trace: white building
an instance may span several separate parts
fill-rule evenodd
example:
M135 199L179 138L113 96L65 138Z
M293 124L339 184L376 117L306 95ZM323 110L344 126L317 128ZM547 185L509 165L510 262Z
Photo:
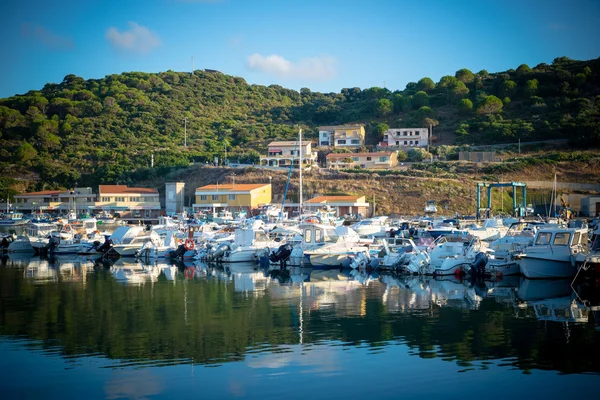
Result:
M393 147L400 148L421 147L425 147L428 145L429 137L429 132L428 128L392 128L384 132L383 137L383 141L378 145L381 147Z

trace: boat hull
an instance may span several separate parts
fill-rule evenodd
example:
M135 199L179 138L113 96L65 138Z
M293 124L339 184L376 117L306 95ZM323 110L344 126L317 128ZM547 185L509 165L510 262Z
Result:
M570 260L548 259L537 255L536 256L524 254L519 256L518 263L522 274L526 277L532 279L557 278L565 278L574 277L577 271L576 267L572 264Z

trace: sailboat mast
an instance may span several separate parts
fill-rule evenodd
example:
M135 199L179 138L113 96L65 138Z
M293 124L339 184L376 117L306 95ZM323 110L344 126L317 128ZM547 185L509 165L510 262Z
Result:
M299 215L301 219L302 211L302 205L303 201L302 194L302 171L303 167L302 148L302 129L300 129L299 132L299 168L300 166L299 173Z

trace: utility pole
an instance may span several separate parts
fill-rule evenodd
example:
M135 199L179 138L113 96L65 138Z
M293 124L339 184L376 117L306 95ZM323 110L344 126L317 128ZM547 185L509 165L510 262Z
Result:
M184 147L187 147L187 118L188 117L184 118Z

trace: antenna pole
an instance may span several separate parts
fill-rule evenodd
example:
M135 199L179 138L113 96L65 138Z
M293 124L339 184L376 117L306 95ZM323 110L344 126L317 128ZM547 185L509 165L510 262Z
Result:
M299 162L300 166L299 173L299 183L300 181L299 190L299 215L301 219L302 211L302 201L303 203L302 194L302 171L303 167L302 146L302 129L300 129L299 132Z

